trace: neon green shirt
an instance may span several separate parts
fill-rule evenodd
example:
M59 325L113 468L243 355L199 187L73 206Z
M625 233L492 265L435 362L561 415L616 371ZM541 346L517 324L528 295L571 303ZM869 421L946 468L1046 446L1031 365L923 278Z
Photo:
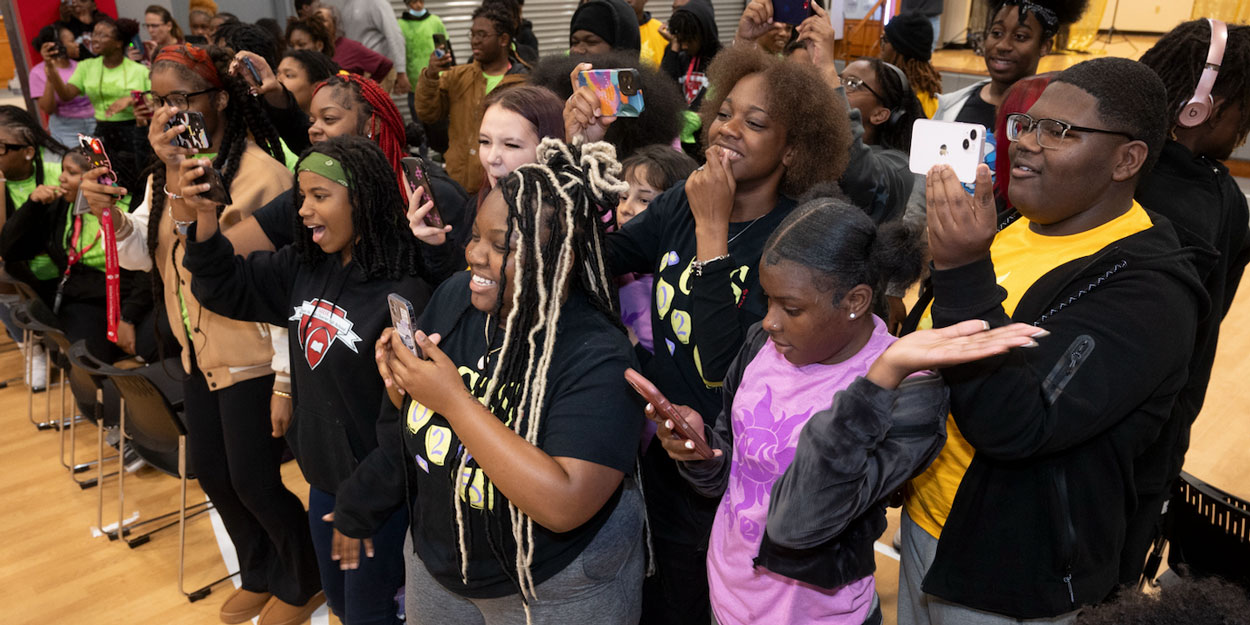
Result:
M486 88L485 93L488 94L501 83L506 73L495 76L483 72L486 82Z
M23 207L37 187L36 176L33 174L24 180L7 180L5 185L12 203L11 210L16 211ZM49 280L58 277L59 271L51 259L45 254L41 254L28 261L27 267L38 280ZM43 149L39 147L43 166L44 185L56 186L61 172L61 167L59 162L50 161Z
M126 121L135 119L133 105L110 117L106 115L107 109L118 99L129 96L131 91L145 91L150 89L149 69L125 57L118 67L106 68L101 57L96 57L79 62L68 83L78 88L92 103L95 113L95 119L99 121Z

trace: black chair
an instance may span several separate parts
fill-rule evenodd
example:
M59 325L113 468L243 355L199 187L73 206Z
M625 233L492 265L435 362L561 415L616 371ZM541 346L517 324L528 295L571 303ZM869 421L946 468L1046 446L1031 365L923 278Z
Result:
M129 547L136 548L151 540L152 535L175 525L179 527L179 590L193 602L209 595L214 586L239 573L232 573L191 592L184 590L186 521L211 509L211 502L207 501L188 507L186 502L187 480L193 478L187 469L186 428L174 406L156 384L146 376L153 374L152 369L163 368L162 364L151 365L148 371L119 369L98 361L82 350L75 352L75 356L96 370L106 374L119 393L122 405L120 424L122 433L118 453L124 456L128 438L139 447L155 453L145 459L155 467L180 479L180 503L177 510L125 527L124 481L125 469L118 467L118 531ZM165 523L134 538L125 537L140 526L161 522L176 514L178 520ZM176 462L172 465L168 464L171 453Z
M1206 483L1183 471L1175 486L1164 515L1162 536L1156 540L1146 563L1145 580L1154 580L1160 566L1164 548L1168 547L1168 563L1171 570L1182 576L1217 576L1250 590L1250 503Z
M29 299L24 298L11 308L12 317L15 324L23 330L25 338L24 343L29 351L37 341L45 348L47 356L45 364L45 421L35 421L33 407L34 389L28 385L28 420L40 430L59 428L65 426L64 394L64 384L61 390L61 412L58 420L53 420L50 388L52 384L54 363L58 371L63 371L62 367L66 362L60 346L69 342L60 330L54 316L44 303L37 298ZM32 359L27 356L25 369L28 380L32 373Z

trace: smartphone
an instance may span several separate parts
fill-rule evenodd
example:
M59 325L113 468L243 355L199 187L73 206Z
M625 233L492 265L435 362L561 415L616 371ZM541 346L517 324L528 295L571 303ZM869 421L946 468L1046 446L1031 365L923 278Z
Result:
M111 162L100 139L82 134L78 136L80 146L86 151L88 160L88 170L104 167L109 171L97 180L99 184L112 186L116 183L116 175L111 166Z
M67 58L68 54L66 46L62 43L58 42L56 45L56 50L54 54L54 58Z
M455 57L450 40L440 33L436 33L432 35L435 48L435 54L440 58L445 56L449 56L451 60L451 65L456 65Z
M200 178L195 181L195 184L209 184L209 189L199 195L204 198L214 202L220 205L231 205L233 202L228 189L225 185L220 173L217 169L210 165L204 167L205 172Z
M255 88L259 88L263 82L257 69L252 61L248 58L244 57L242 60L242 64L246 71L247 75L244 79L251 84L249 85ZM250 76L250 80L246 79Z
M173 145L194 150L204 150L209 148L209 139L207 132L205 120L202 113L195 111L182 111L173 115L166 124L165 129L168 130L179 125L185 126L184 131L175 136L171 143Z
M697 431L687 422L667 399L648 379L634 369L625 369L624 375L627 382L645 399L650 403L658 414L667 419L672 421L682 437L694 443L694 451L706 460L714 457L713 451L704 439L702 433Z
M414 337L414 328L416 316L412 304L405 298L396 293L392 293L387 296L394 331L399 335L402 342L413 354L422 359L427 359Z
M922 174L927 174L933 166L941 164L951 166L960 182L975 183L977 167L984 161L986 128L979 124L918 119L914 122L909 162L910 172Z
M400 160L410 192L414 192L419 187L423 188L427 200L434 201L434 195L430 186L428 172L422 159L413 155ZM424 218L425 223L429 226L439 228L445 226L436 204Z
M84 215L90 212L90 208L84 196L82 189L80 185L72 210L72 216L77 216Z
M637 69L627 68L625 69L591 70L580 72L578 77L579 85L592 87L598 96L602 114L606 116L638 117L645 107L641 87L641 79Z
M811 7L811 0L773 0L773 19L774 23L785 23L797 26L813 14Z

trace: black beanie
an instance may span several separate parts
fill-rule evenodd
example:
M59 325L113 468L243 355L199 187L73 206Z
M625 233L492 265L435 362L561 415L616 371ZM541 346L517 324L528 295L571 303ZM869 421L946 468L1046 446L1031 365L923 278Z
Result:
M931 58L934 35L930 19L915 13L899 15L893 18L884 28L884 33L887 40L903 57L917 59L928 62Z
M636 14L623 0L590 0L579 6L573 14L569 34L583 29L598 36L616 50L628 50L639 51L641 47L640 34Z

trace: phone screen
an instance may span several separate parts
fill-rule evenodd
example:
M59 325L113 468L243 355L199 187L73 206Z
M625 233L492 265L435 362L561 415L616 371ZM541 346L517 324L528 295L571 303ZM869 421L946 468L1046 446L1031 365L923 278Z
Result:
M116 176L111 167L111 163L100 139L84 135L79 135L79 145L86 151L88 160L88 170L104 167L109 171L97 180L98 184L109 185L113 185L116 181Z
M774 22L782 23L786 23L797 26L810 16L812 12L810 0L773 0L773 16Z

